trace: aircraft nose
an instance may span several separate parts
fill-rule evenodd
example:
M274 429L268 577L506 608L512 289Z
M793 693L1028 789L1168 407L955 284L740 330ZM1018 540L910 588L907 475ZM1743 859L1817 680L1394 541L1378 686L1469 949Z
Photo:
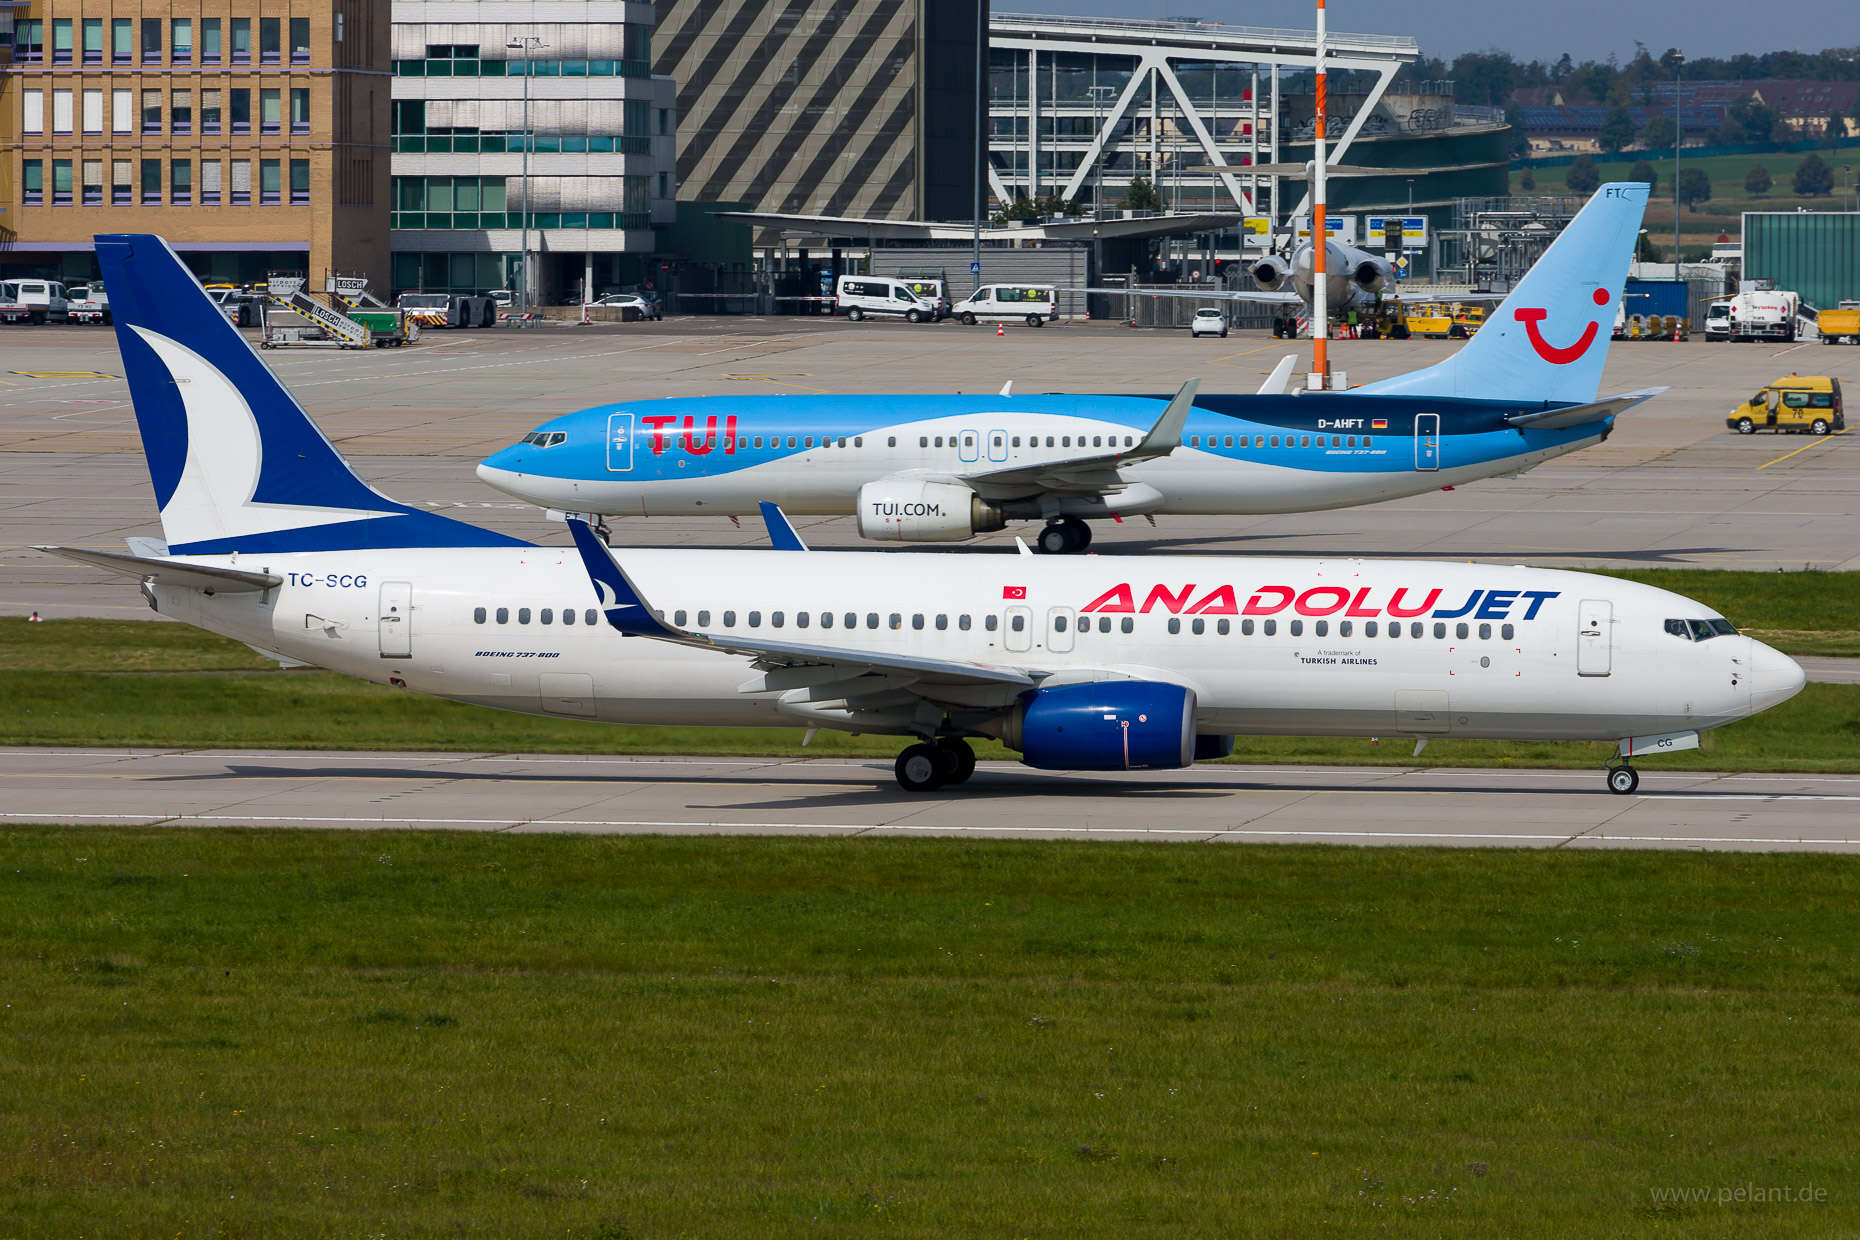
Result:
M1750 673L1751 705L1753 713L1767 709L1790 699L1802 690L1807 680L1805 670L1791 658L1763 643L1751 640Z
M515 482L519 475L517 471L509 467L517 463L510 458L514 455L507 449L491 456L480 462L476 467L475 473L485 483L501 490L509 490L511 484Z

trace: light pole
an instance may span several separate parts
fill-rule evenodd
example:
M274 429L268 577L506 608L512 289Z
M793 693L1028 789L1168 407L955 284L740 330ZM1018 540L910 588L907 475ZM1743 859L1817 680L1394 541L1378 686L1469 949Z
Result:
M506 49L524 52L523 67L522 124L523 136L521 175L521 223L519 312L528 314L530 299L531 271L528 246L529 242L530 209L529 154L533 141L529 113L531 66L530 53L548 46L537 36L522 36L508 39Z
M1099 153L1094 165L1094 199L1093 218L1095 223L1102 223L1102 177L1104 160L1108 146L1102 135L1101 109L1104 98L1116 93L1116 88L1106 85L1093 85L1087 89L1092 100L1094 125L1093 140L1099 147ZM1100 228L1094 227L1093 279L1097 279L1102 273L1102 243L1099 238ZM1094 76L1096 71L1096 60L1094 56Z
M990 96L990 84L985 75L987 46L986 18L990 5L989 0L976 0L976 69L975 132L976 156L974 169L972 259L972 292L979 290L981 279L980 271L981 255L980 238L983 204L983 180L989 157L984 135L985 102Z
M1674 226L1674 242L1673 259L1675 280L1680 279L1680 198L1679 187L1682 138L1681 126L1683 105L1681 86L1684 56L1675 49L1674 53L1675 81L1674 115L1675 127L1675 153L1673 176Z

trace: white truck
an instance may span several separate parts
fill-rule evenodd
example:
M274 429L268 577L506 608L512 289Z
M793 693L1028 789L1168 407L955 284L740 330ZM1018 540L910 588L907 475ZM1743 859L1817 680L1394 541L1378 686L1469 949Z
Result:
M0 283L0 317L9 323L24 321L35 324L68 321L68 306L64 285L55 281L40 279L20 279Z
M1707 311L1705 332L1707 341L1794 341L1800 336L1813 336L1814 311L1795 292L1748 287L1755 282L1747 282L1736 295L1712 301Z
M70 319L81 323L109 325L112 321L107 292L100 281L86 285L76 285L67 287L67 312Z

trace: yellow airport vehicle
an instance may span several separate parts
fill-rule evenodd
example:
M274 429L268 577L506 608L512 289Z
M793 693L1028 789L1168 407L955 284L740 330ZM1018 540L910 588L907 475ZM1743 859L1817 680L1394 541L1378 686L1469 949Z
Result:
M1779 433L1805 433L1824 435L1845 430L1841 383L1838 378L1822 376L1802 376L1791 374L1760 389L1748 401L1732 410L1727 418L1727 426L1743 434L1753 434L1760 430L1770 430Z
M1413 335L1436 339L1466 339L1475 334L1484 323L1487 308L1481 305L1456 302L1421 302L1407 308L1405 315L1409 331Z
M1830 345L1839 343L1860 344L1860 306L1844 302L1842 308L1821 311L1816 320L1822 343Z

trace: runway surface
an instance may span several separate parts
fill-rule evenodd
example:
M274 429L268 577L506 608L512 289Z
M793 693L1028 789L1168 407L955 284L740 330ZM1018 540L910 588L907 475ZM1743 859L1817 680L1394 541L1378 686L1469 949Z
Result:
M607 401L689 395L993 391L1013 379L1016 391L1167 392L1198 375L1205 391L1253 391L1281 356L1310 349L1253 333L1218 342L1098 323L992 332L818 319L685 319L656 324L433 333L416 348L355 353L277 351L263 355L361 474L392 496L539 542L565 542L567 532L536 509L487 488L472 473L476 461L552 416ZM1477 559L1558 567L1687 565L1761 570L1860 567L1860 431L1825 439L1734 435L1723 426L1728 407L1780 374L1832 373L1860 386L1860 349L1703 343L1619 342L1610 349L1604 392L1666 385L1670 392L1628 413L1608 442L1525 473L1367 508L1275 516L1160 519L1098 525L1095 549L1103 554L1171 552ZM0 615L149 617L131 584L27 550L37 542L121 550L123 536L161 533L112 332L102 329L51 326L0 329ZM617 522L618 540L629 545L764 546L759 522L676 518ZM1459 346L1441 341L1336 342L1336 361L1357 383L1427 365ZM810 546L861 546L849 518L799 518ZM1009 553L1020 524L946 551Z
M1598 770L1421 770L1400 768L1201 766L1179 772L1079 776L1039 772L1011 763L984 763L964 788L919 798L897 789L888 762L855 760L77 749L0 749L1 822L151 826L775 835L850 835L1414 845L1860 852L1860 776L1682 773L1645 767L1639 795L1610 795Z

